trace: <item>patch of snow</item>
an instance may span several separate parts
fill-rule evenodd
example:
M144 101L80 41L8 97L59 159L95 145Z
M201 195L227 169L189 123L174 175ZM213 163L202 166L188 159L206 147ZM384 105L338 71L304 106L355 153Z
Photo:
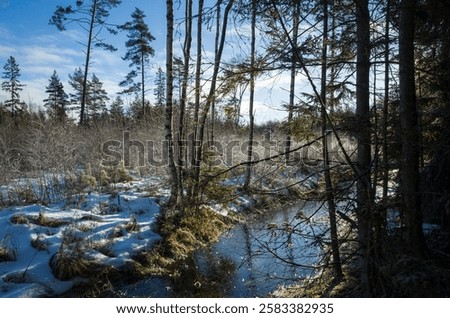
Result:
M160 211L160 207L156 198L152 197L145 191L151 182L159 182L159 179L143 179L138 181L115 185L117 191L115 195L94 192L85 195L75 205L65 201L47 206L36 204L21 206L14 206L0 210L0 248L7 248L15 256L16 260L4 261L0 260L0 298L9 297L37 297L57 295L63 293L71 288L83 279L76 278L66 281L61 281L54 276L49 264L51 257L57 253L65 237L70 233L83 240L84 257L98 262L99 264L120 267L130 261L133 256L144 249L151 248L161 237L153 231L155 221ZM40 216L47 220L61 222L60 226L52 226L48 224L41 224L37 221ZM41 251L32 246L33 240L39 240L44 246ZM134 221L137 229L127 230L127 225ZM103 254L98 246L107 246L108 253ZM20 223L16 224L11 221L13 217L21 218ZM115 231L120 231L120 235L114 236Z

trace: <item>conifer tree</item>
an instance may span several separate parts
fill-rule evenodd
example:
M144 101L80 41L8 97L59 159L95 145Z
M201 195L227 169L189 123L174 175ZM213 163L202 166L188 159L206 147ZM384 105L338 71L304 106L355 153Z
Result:
M76 68L78 69L75 69L74 73L69 75L69 83L73 90L73 91L74 92L69 94L70 99L71 109L76 111L80 111L83 98L83 87L84 77L83 72L81 68ZM89 84L89 81L86 83Z
M63 85L60 80L55 69L49 80L49 84L46 88L46 93L48 93L48 98L43 100L44 105L47 109L47 112L50 117L51 118L58 121L62 123L66 121L67 117L67 105L69 104L68 95L65 93Z
M120 83L120 86L128 88L123 91L125 93L135 93L140 92L141 96L141 102L142 110L145 116L145 67L148 62L150 57L154 55L154 50L149 43L155 40L144 20L146 16L143 11L136 7L131 16L133 20L118 27L121 30L127 31L128 40L125 45L128 50L123 58L125 60L130 62L130 68L134 68L127 75L125 80ZM135 82L135 78L140 74L140 82Z
M111 120L116 123L120 123L123 122L125 116L124 115L124 106L123 108L124 103L123 99L119 96L117 96L113 101L111 104L109 112L111 117Z
M121 0L76 0L74 8L72 5L65 7L58 5L49 22L57 27L59 31L65 31L68 24L77 24L82 29L87 32L87 38L85 46L85 59L81 94L80 113L79 124L83 125L86 102L88 82L88 73L91 62L92 47L99 47L109 51L116 51L115 47L104 42L99 36L102 30L106 28L110 33L114 34L118 33L115 29L111 28L107 21L111 9L120 5Z
M94 121L98 121L105 112L106 114L106 103L109 99L108 95L106 91L103 87L103 84L95 74L93 74L92 78L88 86L87 105L87 112L88 118Z
M156 106L162 106L165 104L166 98L165 93L166 95L165 84L166 86L165 80L165 76L166 76L161 67L159 67L156 75L154 93Z
M10 109L12 116L16 116L17 112L22 110L25 108L25 104L22 102L20 102L20 96L19 92L22 90L25 85L20 83L19 79L20 75L20 69L14 57L11 55L4 66L4 70L2 78L6 80L2 84L2 90L3 90L10 94L10 98L4 102L4 106L6 109Z

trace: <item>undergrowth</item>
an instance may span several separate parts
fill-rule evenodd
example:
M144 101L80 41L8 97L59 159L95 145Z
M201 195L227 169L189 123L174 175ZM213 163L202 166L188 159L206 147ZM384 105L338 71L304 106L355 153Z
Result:
M140 265L137 265L137 269L147 274L156 275L162 275L176 278L180 276L179 269L179 263L188 258L195 250L209 245L217 241L222 233L232 226L235 221L231 217L223 216L204 206L197 208L188 208L181 216L176 214L159 220L159 231L164 239L150 252L141 254L136 260Z
M450 233L439 230L427 237L427 243L429 247L429 255L425 258L415 257L407 254L399 248L400 242L389 247L389 253L385 253L378 269L378 277L377 290L372 294L362 289L360 281L361 273L359 267L358 259L354 258L343 266L343 278L337 281L331 269L327 267L313 277L304 280L295 285L281 287L271 295L275 297L288 297L292 298L303 297L313 298L322 297L384 297L407 298L450 297L450 256L447 252ZM442 240L443 235L448 240Z

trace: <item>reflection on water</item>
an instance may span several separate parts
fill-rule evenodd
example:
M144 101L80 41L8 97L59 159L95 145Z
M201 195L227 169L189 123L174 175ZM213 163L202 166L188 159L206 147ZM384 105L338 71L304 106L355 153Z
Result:
M175 280L156 278L148 279L126 287L124 292L127 297L264 297L282 284L291 284L313 273L312 267L319 259L321 238L325 227L318 223L321 207L313 203L303 203L281 211L276 211L253 217L245 224L239 224L223 235L219 242L214 245L209 249L199 251L185 262L179 270L180 276Z
M232 286L230 283L236 272L235 264L231 260L215 256L211 253L207 252L200 252L194 257L189 259L189 263L185 265L179 279L177 279L173 285L173 291L175 296L180 297L224 297L232 290Z

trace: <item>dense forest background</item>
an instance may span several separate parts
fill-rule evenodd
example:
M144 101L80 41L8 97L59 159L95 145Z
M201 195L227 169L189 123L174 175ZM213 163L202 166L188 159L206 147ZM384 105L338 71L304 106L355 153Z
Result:
M344 286L337 296L448 296L450 292L450 95L450 1L426 0L325 0L321 1L289 0L266 1L236 0L166 2L166 64L160 67L154 83L147 83L148 64L153 55L151 25L146 25L144 12L136 8L129 21L117 26L107 25L109 10L120 10L120 0L75 1L71 7L58 6L50 20L57 32L69 27L78 27L85 32L85 63L70 76L71 95L66 93L56 70L45 87L48 96L38 108L29 106L19 97L22 89L20 61L12 56L3 64L2 87L9 97L0 103L0 180L3 186L18 178L41 176L45 181L49 174L75 178L81 188L99 189L124 179L124 168L138 176L155 175L162 177L161 187L170 189L161 220L161 231L166 237L166 248L172 247L169 233L196 216L206 223L201 207L208 204L225 204L242 195L248 195L267 208L276 201L317 200L324 202L328 213L329 231L324 244L327 255L325 281L327 286ZM105 49L114 55L114 49L98 33L107 28L111 37L119 31L127 34L125 61L129 63L130 73L120 82L123 92L111 100L100 79L89 70L91 51ZM255 83L278 75L289 74L285 87L287 104L279 105L286 111L286 120L255 124ZM21 189L17 196L1 194L0 205L5 206L27 202L49 203L58 199L54 191L35 192ZM289 177L299 171L320 175L315 191L296 191ZM237 33L242 39L238 55L226 60L222 55L230 33ZM243 95L249 96L248 120L242 120ZM423 223L438 224L434 231L423 233ZM174 55L174 43L182 42L181 56ZM214 43L203 43L205 33L214 35ZM211 46L214 56L204 54L204 45ZM174 20L174 6L185 18ZM134 97L134 101L126 106L123 95ZM298 295L318 295L307 291L303 287ZM240 180L228 188L224 180ZM300 78L305 84L303 89L297 88ZM44 187L52 187L54 183L44 182ZM228 148L233 140L239 146ZM394 225L388 221L394 214ZM320 295L328 295L325 288Z

